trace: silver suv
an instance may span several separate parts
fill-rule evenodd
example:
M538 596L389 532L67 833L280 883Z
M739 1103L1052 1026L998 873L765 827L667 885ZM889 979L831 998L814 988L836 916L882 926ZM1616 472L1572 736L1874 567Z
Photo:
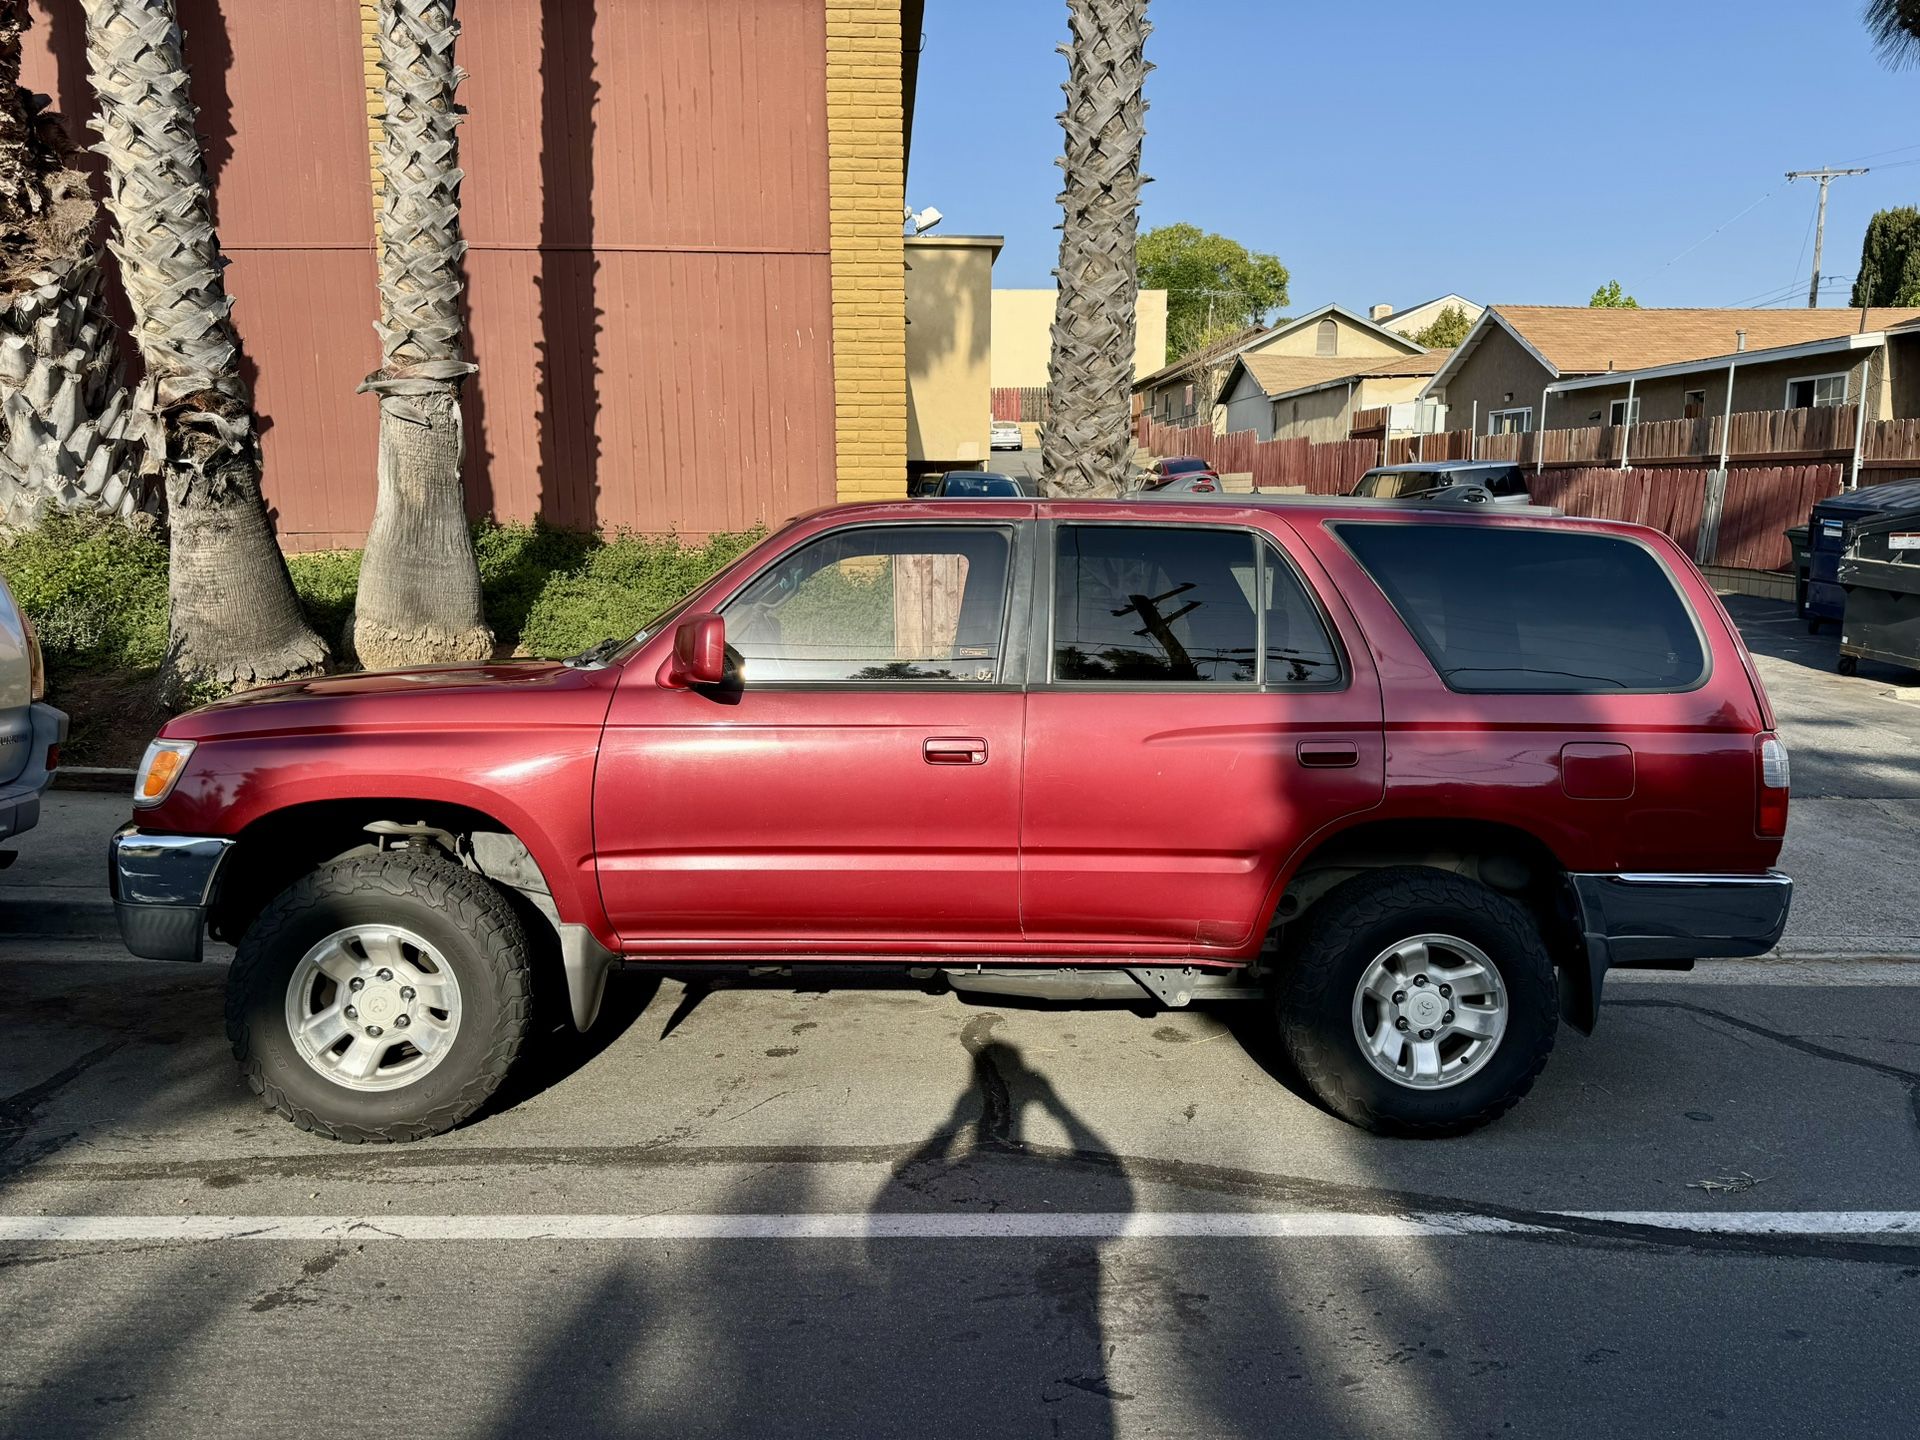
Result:
M31 828L39 821L40 797L59 761L59 748L68 733L68 716L44 702L45 676L40 648L29 621L17 605L4 579L0 579L0 842ZM11 852L0 851L0 866L11 860Z

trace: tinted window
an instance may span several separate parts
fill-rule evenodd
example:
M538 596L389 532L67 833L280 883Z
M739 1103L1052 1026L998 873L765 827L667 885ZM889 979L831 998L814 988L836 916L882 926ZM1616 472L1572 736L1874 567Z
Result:
M1456 691L1506 693L1596 693L1617 690L1667 691L1691 688L1704 677L1706 662L1692 614L1660 563L1640 544L1617 538L1573 532L1473 526L1341 524L1336 532L1390 599L1449 686Z
M1265 630L1266 679L1277 684L1325 684L1340 680L1340 665L1321 618L1292 569L1248 532L1211 529L1073 525L1058 530L1055 586L1054 679L1061 681L1251 684L1260 678L1261 634Z
M1270 546L1261 545L1263 565L1262 582L1266 596L1264 636L1265 669L1262 678L1266 684L1334 684L1342 678L1340 660L1320 614L1295 572Z
M1004 529L919 526L855 529L829 534L774 562L724 607L728 643L740 654L744 681L942 681L988 683L998 679L1007 584L1009 539Z
M949 473L945 478L943 494L948 497L1017 497L1021 493L1018 484L1009 477L991 474Z
M1515 496L1529 494L1525 481L1517 467L1512 467L1467 477L1482 483L1494 496Z
M1199 457L1185 457L1162 461L1161 472L1168 476L1208 470L1210 463Z

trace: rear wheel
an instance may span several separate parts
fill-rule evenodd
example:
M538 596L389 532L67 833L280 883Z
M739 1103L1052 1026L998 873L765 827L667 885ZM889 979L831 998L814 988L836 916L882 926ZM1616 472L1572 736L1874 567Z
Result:
M271 1107L301 1128L346 1141L397 1141L440 1133L463 1121L491 1096L518 1054L530 1021L527 937L506 898L482 877L440 857L390 852L333 862L302 878L272 902L243 937L227 983L227 1031L247 1082Z
M1301 1075L1328 1109L1354 1123L1382 1133L1441 1135L1468 1131L1503 1114L1529 1090L1552 1048L1559 1017L1556 975L1536 925L1520 905L1473 881L1440 870L1406 867L1369 872L1336 886L1311 910L1297 951L1281 972L1277 995L1284 1044Z

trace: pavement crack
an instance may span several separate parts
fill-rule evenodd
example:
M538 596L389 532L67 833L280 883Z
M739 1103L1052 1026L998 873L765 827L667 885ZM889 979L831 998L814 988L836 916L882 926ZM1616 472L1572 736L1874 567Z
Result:
M107 1042L81 1055L46 1079L0 1100L0 1155L4 1155L23 1139L36 1121L39 1110L87 1071L110 1057L129 1042L125 1038Z

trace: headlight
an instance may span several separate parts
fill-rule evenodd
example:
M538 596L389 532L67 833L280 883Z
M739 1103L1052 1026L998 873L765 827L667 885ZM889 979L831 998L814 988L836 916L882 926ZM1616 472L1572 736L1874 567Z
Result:
M170 794L196 747L196 742L187 740L154 739L147 748L136 776L133 804L137 808L146 808L159 804Z

